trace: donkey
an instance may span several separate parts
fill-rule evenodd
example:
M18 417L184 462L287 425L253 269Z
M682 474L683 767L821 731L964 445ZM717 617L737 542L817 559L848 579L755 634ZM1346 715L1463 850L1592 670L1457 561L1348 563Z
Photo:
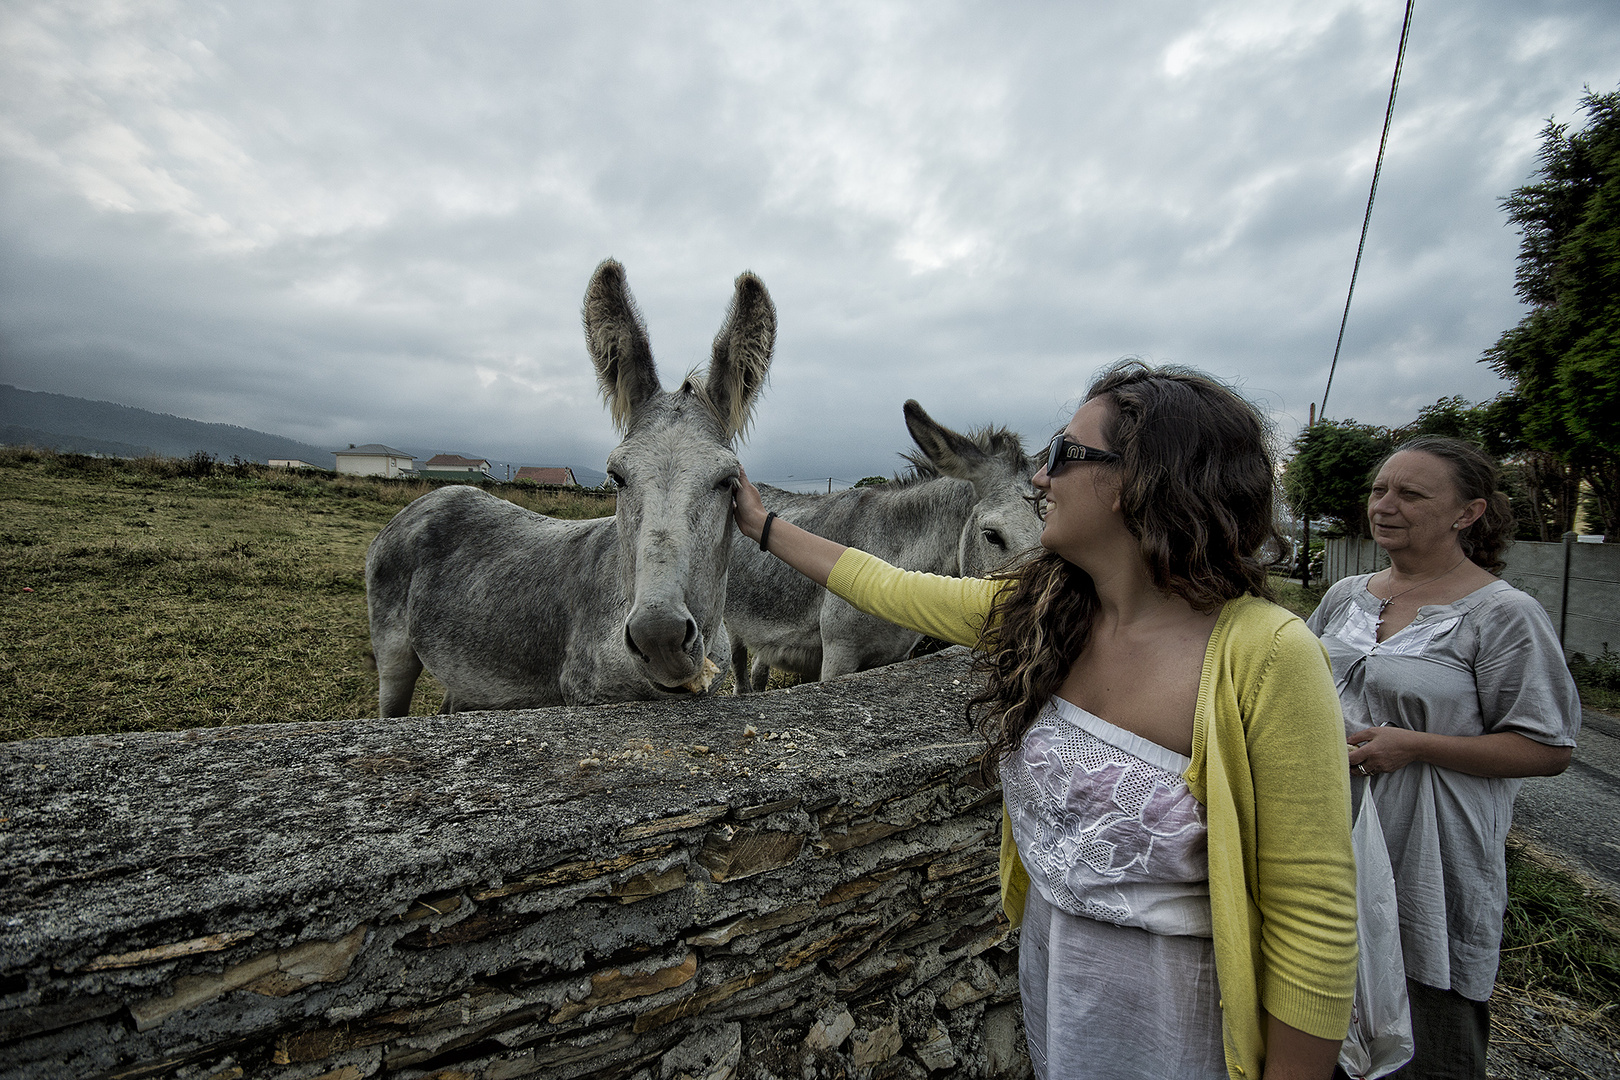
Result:
M619 263L607 259L595 269L583 302L586 343L621 441L608 457L606 470L619 489L614 517L583 521L553 520L467 486L448 486L415 500L390 522L369 548L366 573L371 636L380 678L380 707L383 717L407 714L416 680L424 667L447 686L443 712L677 697L705 691L730 658L723 618L732 532L732 492L740 469L733 442L746 427L768 371L775 340L776 312L763 283L750 272L739 275L726 321L715 339L706 382L693 371L673 394L661 388L645 328Z
M981 576L1038 544L1041 528L1031 479L1037 467L1014 433L989 427L965 436L936 423L915 400L904 404L905 422L921 453L903 454L912 464L911 474L887 484L824 495L792 493L761 485L763 504L784 519L826 537L869 552L903 568L956 576ZM734 541L726 610L738 693L764 690L771 666L822 679L897 662L909 654L921 635L859 611L770 556L740 533ZM754 654L751 677L746 649Z

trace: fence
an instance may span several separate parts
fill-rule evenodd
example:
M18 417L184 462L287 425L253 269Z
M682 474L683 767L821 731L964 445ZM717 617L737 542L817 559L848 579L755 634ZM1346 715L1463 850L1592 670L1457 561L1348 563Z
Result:
M1501 576L1511 584L1536 598L1547 610L1567 654L1579 652L1593 657L1620 646L1620 544L1576 543L1572 537L1561 543L1515 542L1504 555L1507 564ZM1329 540L1325 548L1322 581L1325 585L1355 574L1371 573L1388 565L1387 555L1371 540L1340 539Z
M478 1080L767 1076L1026 1078L1013 931L999 914L999 790L977 783L978 741L961 719L970 679L966 650L955 649L884 669L767 695L577 708L31 740L0 746L0 810L0 1079Z

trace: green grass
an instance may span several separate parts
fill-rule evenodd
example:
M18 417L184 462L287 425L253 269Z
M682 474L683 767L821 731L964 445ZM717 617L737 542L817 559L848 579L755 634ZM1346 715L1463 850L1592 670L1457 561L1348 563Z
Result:
M1530 996L1563 995L1613 1024L1620 997L1620 907L1606 896L1581 884L1575 877L1512 840L1507 851L1508 908L1505 921L1498 985Z
M1269 579L1279 604L1302 617L1308 617L1318 604L1326 589L1314 582L1310 588L1303 587L1296 581L1274 575Z
M1570 661L1570 668L1580 689L1583 706L1611 712L1620 711L1620 655L1605 646L1603 653L1592 658L1580 653L1573 654Z
M252 465L220 465L207 458L125 460L0 448L0 618L0 740L142 730L169 730L255 722L334 720L376 715L376 677L371 669L363 576L366 546L399 509L434 486L424 482L283 472ZM493 485L496 495L552 516L584 518L611 512L612 501L538 490L531 485ZM436 712L443 689L424 675L412 705L415 713Z

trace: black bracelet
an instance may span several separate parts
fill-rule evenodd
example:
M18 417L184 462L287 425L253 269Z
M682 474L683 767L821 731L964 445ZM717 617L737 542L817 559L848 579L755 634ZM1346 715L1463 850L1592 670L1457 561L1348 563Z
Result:
M777 516L775 512L768 512L762 530L759 545L761 551L766 552L772 522Z

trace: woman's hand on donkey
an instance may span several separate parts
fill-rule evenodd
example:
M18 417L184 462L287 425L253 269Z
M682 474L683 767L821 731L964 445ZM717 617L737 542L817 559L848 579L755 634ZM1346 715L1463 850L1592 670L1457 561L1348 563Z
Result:
M748 478L745 470L739 466L739 477L733 491L734 517L739 530L747 537L758 543L767 513L758 490Z
M846 549L843 545L798 528L782 518L769 515L758 490L748 479L744 470L739 467L739 477L733 494L734 518L743 535L820 585L826 586L832 568ZM768 516L771 520L772 532L765 532Z

